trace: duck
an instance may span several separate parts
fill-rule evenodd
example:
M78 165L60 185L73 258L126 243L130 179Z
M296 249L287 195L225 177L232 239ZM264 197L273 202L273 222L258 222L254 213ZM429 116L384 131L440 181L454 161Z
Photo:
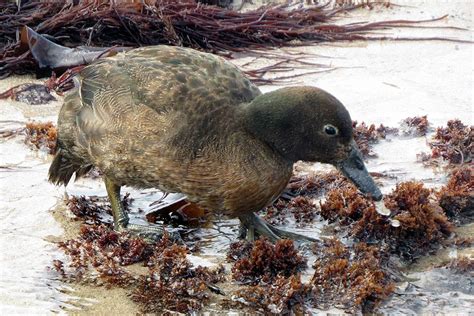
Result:
M246 238L253 239L261 235L273 241L283 238L300 239L308 238L274 227L255 214L276 200L284 190L292 176L293 166L298 161L332 164L357 186L360 191L376 200L382 200L382 193L369 174L353 137L352 120L345 106L330 93L313 86L284 87L264 94L233 64L221 57L189 48L161 45L138 48L98 60L87 66L74 78L75 88L66 96L58 117L57 151L49 169L49 181L57 185L67 185L72 177L79 178L95 167L101 171L112 210L115 231L126 231L150 239L159 238L166 232L156 225L139 225L130 223L120 199L121 187L126 185L140 189L155 188L167 193L180 193L204 209L239 219Z

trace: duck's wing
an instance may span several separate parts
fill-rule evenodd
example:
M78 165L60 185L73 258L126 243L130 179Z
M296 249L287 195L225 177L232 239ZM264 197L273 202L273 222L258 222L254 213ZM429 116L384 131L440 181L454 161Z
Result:
M236 105L249 102L261 93L259 89L246 78L238 68L222 58L212 54L204 53L185 48L166 46L153 46L133 50L113 57L116 63L126 71L133 86L131 90L134 100L138 100L158 112L167 111L179 111L186 115L196 113L204 113L215 110L222 106Z

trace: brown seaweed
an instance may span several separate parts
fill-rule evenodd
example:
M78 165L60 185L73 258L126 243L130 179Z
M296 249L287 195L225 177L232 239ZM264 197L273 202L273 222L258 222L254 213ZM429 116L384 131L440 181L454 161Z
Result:
M326 4L306 7L289 4L265 6L256 10L245 12L239 12L202 4L192 0L182 1L163 0L163 1L140 2L84 1L63 3L55 1L33 1L23 5L18 9L13 2L0 3L0 45L0 76L6 76L12 73L30 73L36 71L36 64L30 51L25 49L25 45L16 40L17 29L23 26L28 26L36 32L47 35L50 40L67 47L88 46L104 47L123 46L132 47L161 44L182 46L229 55L229 52L245 51L267 47L296 46L303 42L319 42L351 40L395 39L388 36L370 36L370 32L393 27L413 27L417 23L439 20L413 21L401 20L353 23L342 25L335 23L346 12L360 6L351 5L340 8L332 8ZM449 38L432 37L415 40L454 40Z
M329 192L325 202L321 204L321 216L332 221L336 221L349 229L349 234L358 240L368 242L377 242L386 244L390 252L396 254L409 261L416 259L422 255L435 249L440 243L450 235L453 229L453 225L448 219L439 205L432 200L432 194L430 190L425 188L422 183L412 182L404 182L398 184L393 192L385 196L385 206L392 211L392 218L388 218L377 213L374 203L363 196L353 186L342 189L335 189ZM395 227L391 223L391 219L399 221L400 225Z
M346 309L353 311L359 308L366 312L374 309L380 302L388 297L394 291L395 287L387 268L387 258L377 247L368 245L364 243L355 244L353 248L343 245L338 239L332 239L325 242L323 246L316 246L314 252L319 256L313 265L315 272L311 281L311 296L314 304L320 308L328 308L335 305L341 305Z
M437 128L436 132L429 144L431 150L431 154L419 154L417 158L426 165L436 165L438 160L442 160L448 162L451 166L464 164L473 162L474 152L474 126L469 126L465 125L458 119L447 121L447 126Z
M45 150L50 154L54 154L56 152L56 148L57 130L55 126L52 122L44 122L46 123L38 122L28 122L25 129L26 135L25 143L29 144L35 148Z
M353 133L354 139L358 146L362 154L366 158L373 158L377 156L372 150L372 145L378 143L381 139L385 139L389 134L394 134L398 133L398 129L385 127L382 123L379 127L376 127L375 124L368 125L364 122L358 123L357 121L353 121Z
M233 279L243 284L271 283L278 275L288 277L295 274L306 266L306 259L300 255L295 248L292 240L279 240L274 245L265 239L261 238L255 242L252 248L244 246L235 247L231 248L231 253L227 256L232 259L236 257L236 249L240 248L244 250L241 254L240 258L235 262L232 268L232 275Z
M472 221L474 217L474 165L470 164L459 167L452 171L448 183L436 193L440 205L443 209L448 217L458 223L464 223Z
M427 119L427 115L423 116L417 117L409 117L403 120L402 122L402 126L403 134L413 136L424 136L428 133L429 123Z

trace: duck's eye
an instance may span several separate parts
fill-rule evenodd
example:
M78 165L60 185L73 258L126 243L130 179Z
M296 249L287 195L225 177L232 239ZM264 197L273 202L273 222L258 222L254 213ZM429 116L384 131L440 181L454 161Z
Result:
M328 124L329 125L325 125L324 128L325 133L330 136L334 136L338 134L338 129L332 125Z

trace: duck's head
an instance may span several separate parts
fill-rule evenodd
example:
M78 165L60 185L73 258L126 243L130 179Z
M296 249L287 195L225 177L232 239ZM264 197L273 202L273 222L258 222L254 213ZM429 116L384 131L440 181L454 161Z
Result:
M371 194L375 200L380 200L383 196L365 167L361 154L353 138L352 121L346 108L332 95L320 89L313 87L304 86L284 88L260 95L244 107L244 119L246 128L255 136L266 143L285 158L291 162L299 161L318 162L333 164L363 192Z

